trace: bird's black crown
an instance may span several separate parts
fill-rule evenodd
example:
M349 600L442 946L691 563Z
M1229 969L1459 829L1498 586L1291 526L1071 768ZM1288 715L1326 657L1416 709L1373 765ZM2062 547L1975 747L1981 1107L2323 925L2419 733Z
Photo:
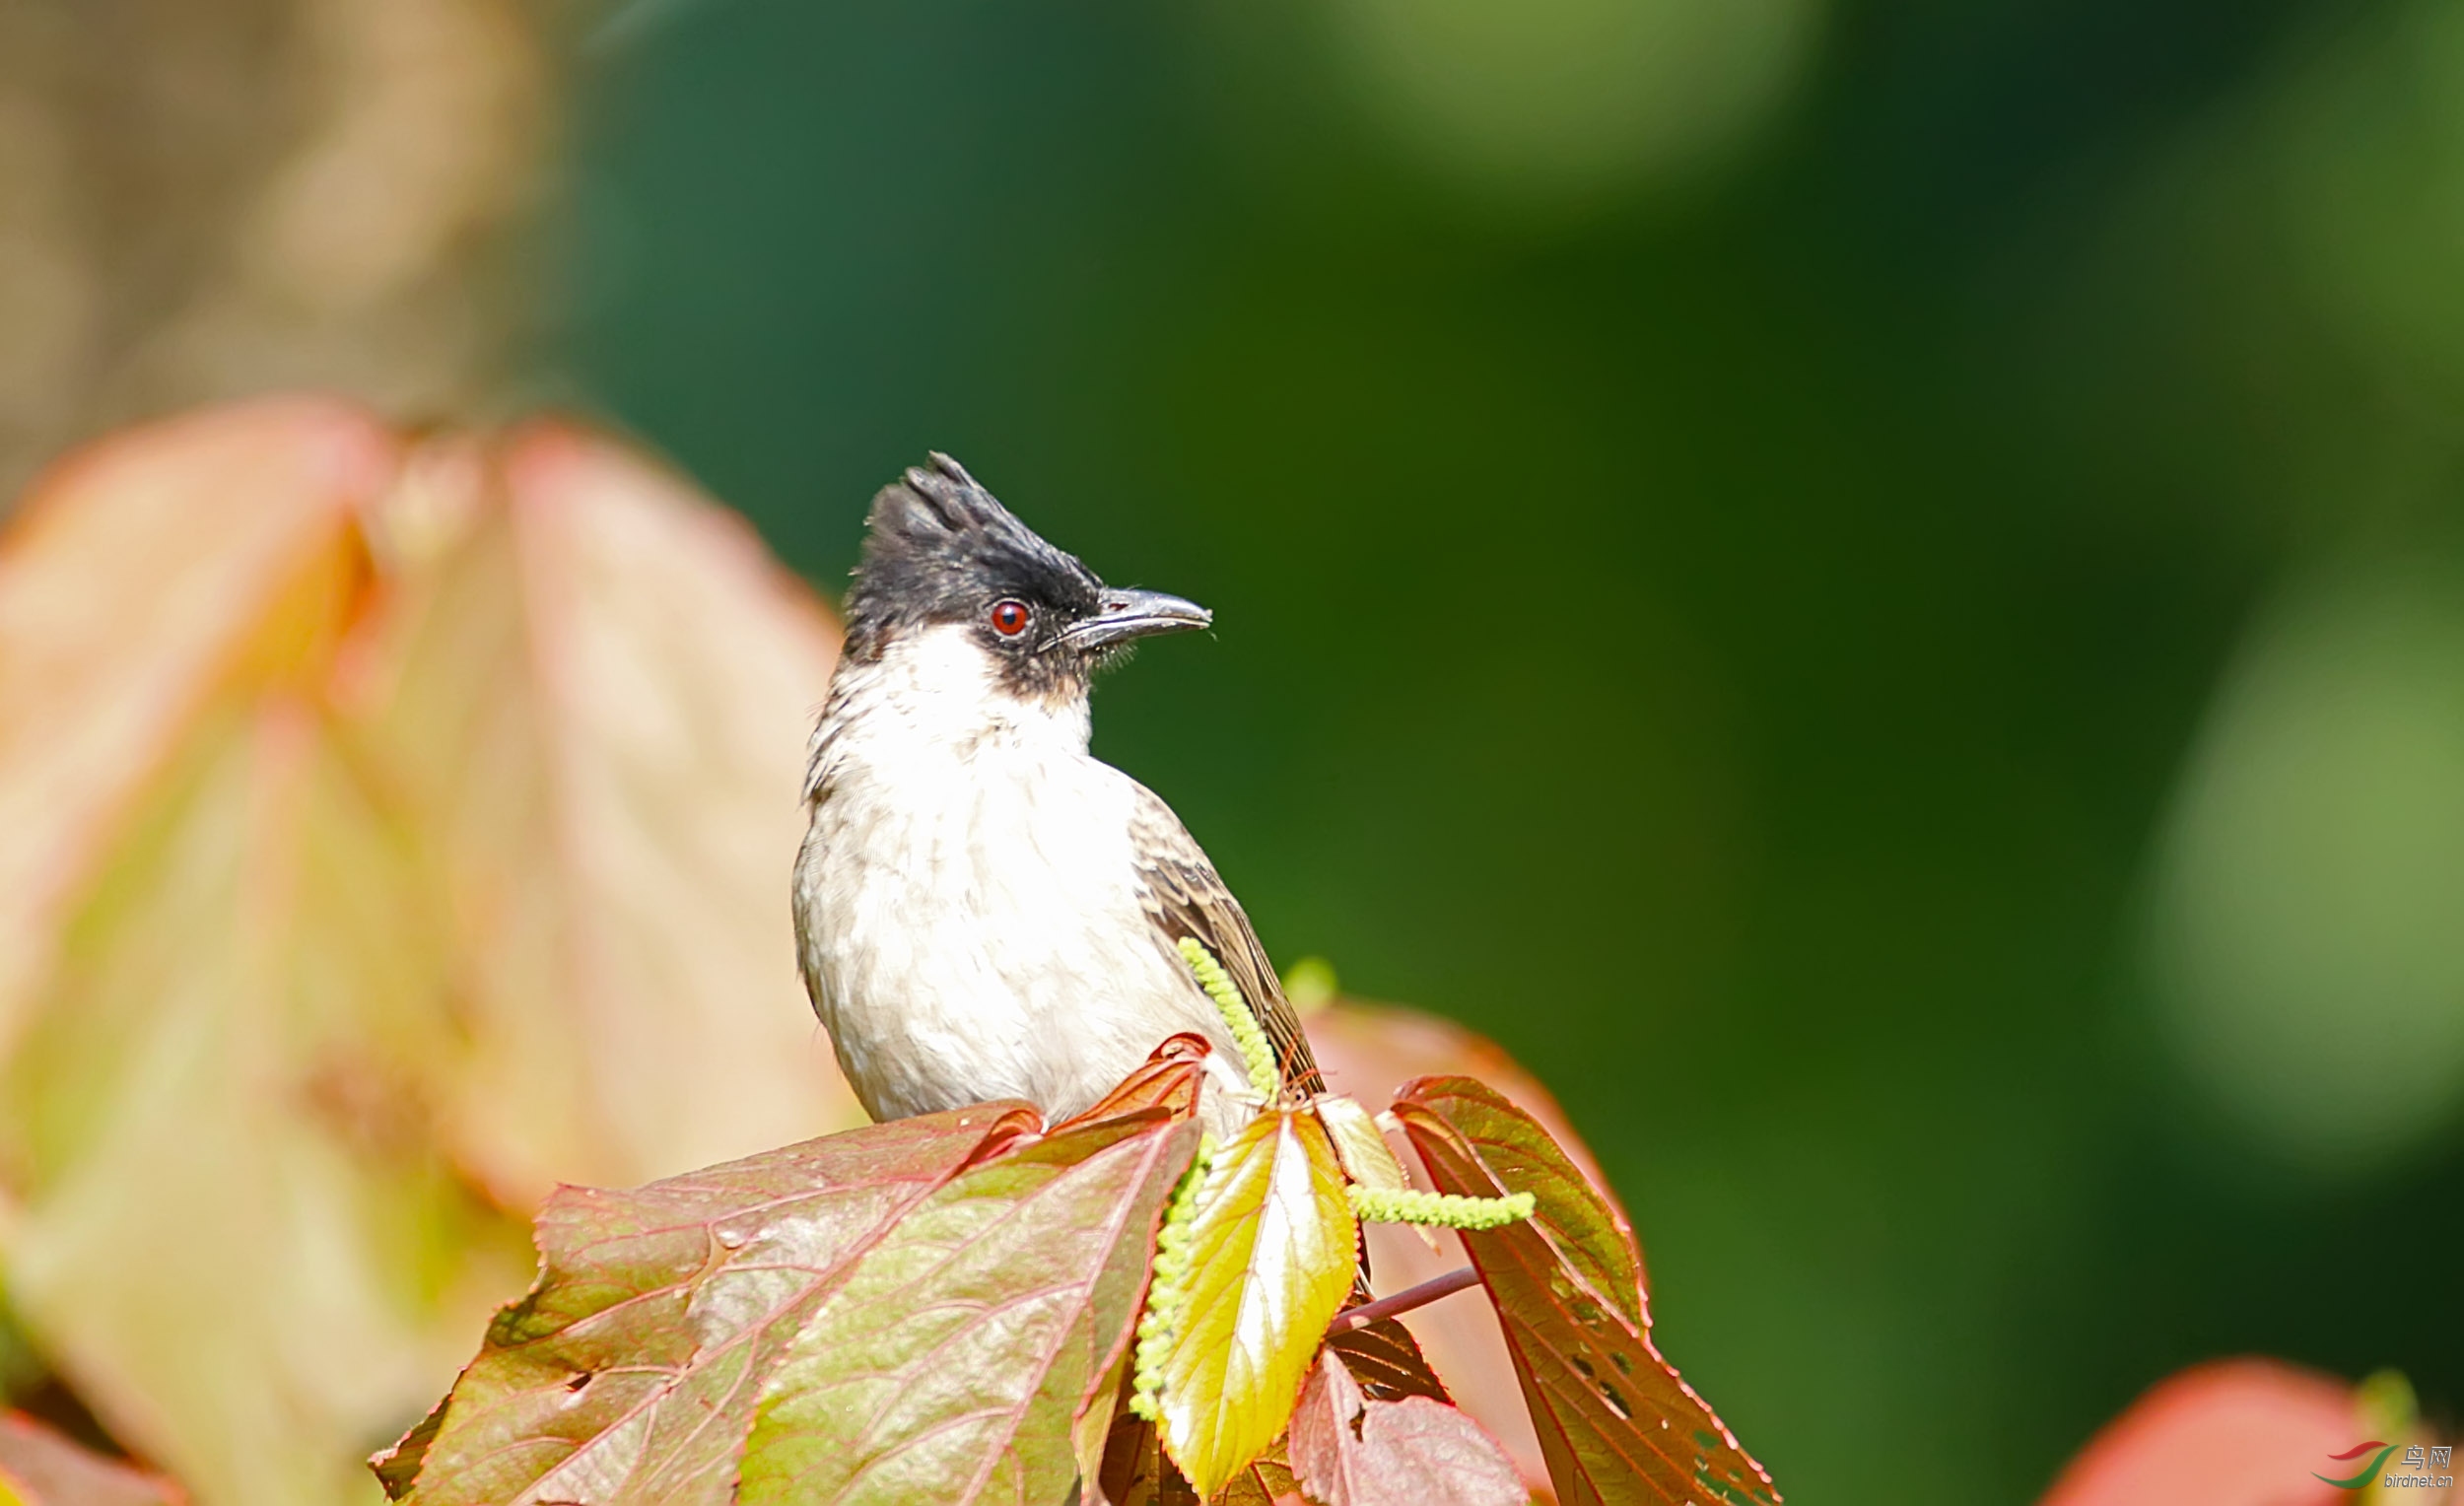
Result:
M1082 563L1031 531L952 458L938 452L876 495L867 518L867 533L848 604L847 653L859 662L877 658L887 643L903 633L932 624L965 622L981 629L992 647L1029 651L1048 643L1061 628L1101 610L1105 586ZM990 623L990 613L1001 602L1020 602L1034 615L1033 629L1006 640Z

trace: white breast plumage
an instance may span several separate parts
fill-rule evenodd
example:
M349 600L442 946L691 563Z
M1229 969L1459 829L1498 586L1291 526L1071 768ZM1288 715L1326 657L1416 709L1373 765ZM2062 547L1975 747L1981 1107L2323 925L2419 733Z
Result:
M801 958L817 1008L857 1096L878 1120L999 1098L1026 1098L1057 1119L1090 1104L1174 1030L1198 1031L1216 1043L1216 1072L1237 1086L1237 1055L1211 1006L1138 902L1130 815L1143 793L1131 780L1089 756L1085 703L1048 708L992 693L981 651L958 627L929 629L897 642L874 663L843 665L815 738L807 793L813 819L795 873Z

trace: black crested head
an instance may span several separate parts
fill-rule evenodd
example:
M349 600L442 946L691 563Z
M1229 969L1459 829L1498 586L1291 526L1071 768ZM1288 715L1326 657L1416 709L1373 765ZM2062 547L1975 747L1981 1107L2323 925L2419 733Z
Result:
M1136 638L1208 625L1209 614L1190 602L1158 593L1109 588L1076 558L1055 547L1027 527L951 458L938 452L875 496L848 608L847 655L856 662L875 661L898 637L937 625L965 625L996 658L1005 687L1020 696L1066 697L1083 694L1092 671L1103 659Z
M928 466L914 467L876 495L869 513L861 558L849 598L849 653L859 659L875 658L886 642L908 631L938 623L975 622L998 599L1014 598L1033 606L1075 611L1098 610L1103 584L1082 563L1037 536L951 458L935 452Z

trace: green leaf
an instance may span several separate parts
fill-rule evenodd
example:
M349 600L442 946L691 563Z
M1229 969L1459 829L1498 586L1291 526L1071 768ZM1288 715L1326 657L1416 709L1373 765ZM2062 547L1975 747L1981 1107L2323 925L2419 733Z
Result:
M439 1410L375 1465L391 1497L421 1506L516 1506L583 1500L595 1506L719 1506L734 1499L736 1462L764 1383L786 1358L794 1335L849 1275L857 1258L949 1178L1037 1129L1037 1116L1024 1106L992 1104L868 1127L624 1192L561 1189L537 1220L543 1271L531 1294L499 1313L484 1346Z
M1530 1191L1539 1204L1532 1220L1461 1236L1498 1311L1553 1483L1564 1506L1713 1501L1729 1506L1770 1506L1780 1500L1767 1473L1653 1345L1632 1230L1535 1120L1489 1088L1468 1077L1419 1078L1403 1087L1394 1106L1439 1190L1478 1198Z
M1324 1506L1525 1506L1530 1498L1512 1459L1472 1418L1456 1408L1418 1395L1399 1402L1370 1401L1332 1349L1322 1353L1291 1422L1288 1449L1290 1462L1310 1499Z
M1161 1428L1164 1446L1201 1495L1211 1499L1280 1435L1322 1335L1354 1284L1357 1231L1333 1147L1315 1115L1302 1111L1262 1113L1216 1154L1192 1220L1191 1272L1164 1372Z
M1103 1388L1134 1326L1162 1203L1197 1150L1197 1125L1156 1112L1062 1132L968 1170L918 1205L866 1251L799 1335L765 1389L740 1473L744 1506L822 1502L1061 1502L1079 1476L1072 1421L1091 1405L1109 1414L1115 1396Z
M1372 1191L1403 1192L1410 1186L1375 1120L1357 1100L1332 1093L1320 1095L1312 1104L1330 1137L1344 1170L1351 1181Z

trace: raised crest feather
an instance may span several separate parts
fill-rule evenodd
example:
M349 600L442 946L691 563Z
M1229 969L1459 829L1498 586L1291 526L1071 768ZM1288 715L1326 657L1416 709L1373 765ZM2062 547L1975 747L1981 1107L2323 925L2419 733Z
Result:
M924 623L969 620L981 609L988 582L1008 594L1069 610L1094 611L1103 583L1075 557L1058 549L1028 527L950 456L934 451L925 465L913 467L876 495L868 514L865 540L848 602L848 653L859 662L874 658L890 636Z

